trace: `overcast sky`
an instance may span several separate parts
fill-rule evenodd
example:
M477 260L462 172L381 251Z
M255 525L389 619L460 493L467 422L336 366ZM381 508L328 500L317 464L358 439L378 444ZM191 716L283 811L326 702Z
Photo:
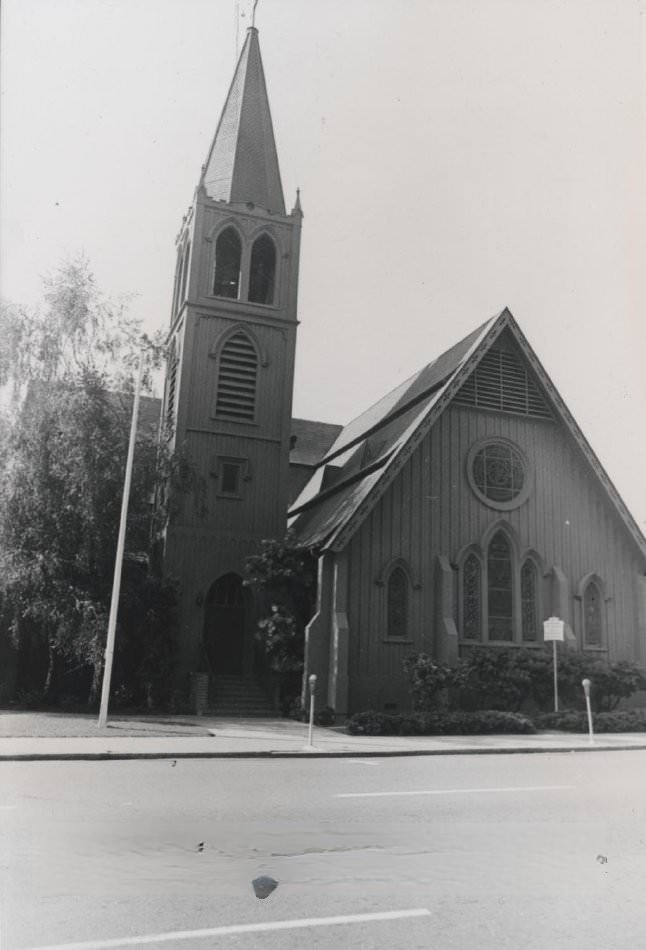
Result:
M256 14L288 210L300 186L304 215L294 415L344 423L484 320L508 305L642 528L646 528L646 280L645 72L646 3L632 0L260 0ZM246 0L2 0L2 76L1 253L3 297L28 304L38 300L41 278L67 254L85 251L106 294L136 293L132 308L152 328L167 325L175 260L174 239L191 197L227 92L252 5Z

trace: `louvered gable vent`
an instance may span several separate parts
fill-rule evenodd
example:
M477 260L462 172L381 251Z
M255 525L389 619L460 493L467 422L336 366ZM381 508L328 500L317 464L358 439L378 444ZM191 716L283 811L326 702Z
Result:
M247 421L254 420L258 359L254 345L247 335L241 331L232 336L224 345L220 355L216 405L216 417Z
M515 352L493 348L485 354L476 368L459 391L454 400L456 404L466 406L507 412L545 419L554 418L549 407L518 356Z

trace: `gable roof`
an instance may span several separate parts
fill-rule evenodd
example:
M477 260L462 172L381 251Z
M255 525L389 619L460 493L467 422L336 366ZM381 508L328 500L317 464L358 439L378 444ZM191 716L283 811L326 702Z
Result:
M428 364L344 428L290 510L290 524L302 545L323 550L339 551L343 548L386 490L416 448L503 331L511 335L547 394L554 413L567 428L590 465L602 487L642 554L646 557L646 541L609 477L582 433L509 310L505 308L500 314L483 324L432 362ZM333 479L326 478L326 470L335 469Z
M313 466L318 465L342 430L342 426L333 424L301 419L292 418L291 426L290 464Z
M232 203L252 203L265 210L282 215L286 214L272 123L258 39L258 30L250 26L208 156L203 173L201 183L211 198Z

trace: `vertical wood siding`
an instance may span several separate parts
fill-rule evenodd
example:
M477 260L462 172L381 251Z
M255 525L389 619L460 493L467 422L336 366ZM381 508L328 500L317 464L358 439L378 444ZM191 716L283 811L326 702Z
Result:
M433 603L436 556L445 554L453 564L464 546L479 541L488 526L502 518L519 537L521 550L534 549L543 559L546 572L558 564L570 582L573 625L581 645L581 603L574 597L580 579L593 571L603 579L607 597L607 656L611 660L636 658L636 577L644 567L631 539L568 433L557 423L496 412L449 406L350 542L351 587L350 602L352 709L380 706L390 701L406 702L406 688L401 668L403 656L413 651L433 651ZM534 470L534 485L528 498L519 508L504 512L487 507L474 494L467 479L466 456L472 445L479 439L496 436L507 438L522 448ZM385 566L396 556L404 559L421 581L421 589L410 591L410 644L386 643L386 588L375 585ZM551 613L548 578L540 588L543 617Z

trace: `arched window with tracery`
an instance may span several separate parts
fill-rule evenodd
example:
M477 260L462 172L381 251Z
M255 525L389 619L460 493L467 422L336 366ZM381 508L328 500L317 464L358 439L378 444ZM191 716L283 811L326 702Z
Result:
M487 589L488 611L488 639L492 641L513 641L513 590L512 553L509 540L503 531L497 531L490 541L487 554Z
M251 338L240 329L227 339L219 355L216 405L215 414L216 418L225 418L234 421L253 421L255 417L258 359L256 348Z
M464 639L478 641L482 639L482 627L481 618L482 614L481 593L482 584L480 559L472 552L465 559L462 570L462 635Z
M387 587L387 638L392 639L406 639L408 635L409 581L407 574L401 567L396 567L389 576Z
M599 584L592 578L585 586L582 599L583 607L584 646L602 646L603 632L603 613L602 609L603 601L602 593Z
M262 234L253 244L251 256L249 283L249 301L264 304L271 305L274 300L274 293L276 262L276 249L273 241L268 235Z
M520 579L521 599L521 618L522 640L534 642L538 640L539 619L538 614L538 572L535 562L529 557L522 566Z
M233 299L239 299L242 247L241 240L236 230L232 227L227 227L219 235L216 241L214 278L213 283L213 295Z

